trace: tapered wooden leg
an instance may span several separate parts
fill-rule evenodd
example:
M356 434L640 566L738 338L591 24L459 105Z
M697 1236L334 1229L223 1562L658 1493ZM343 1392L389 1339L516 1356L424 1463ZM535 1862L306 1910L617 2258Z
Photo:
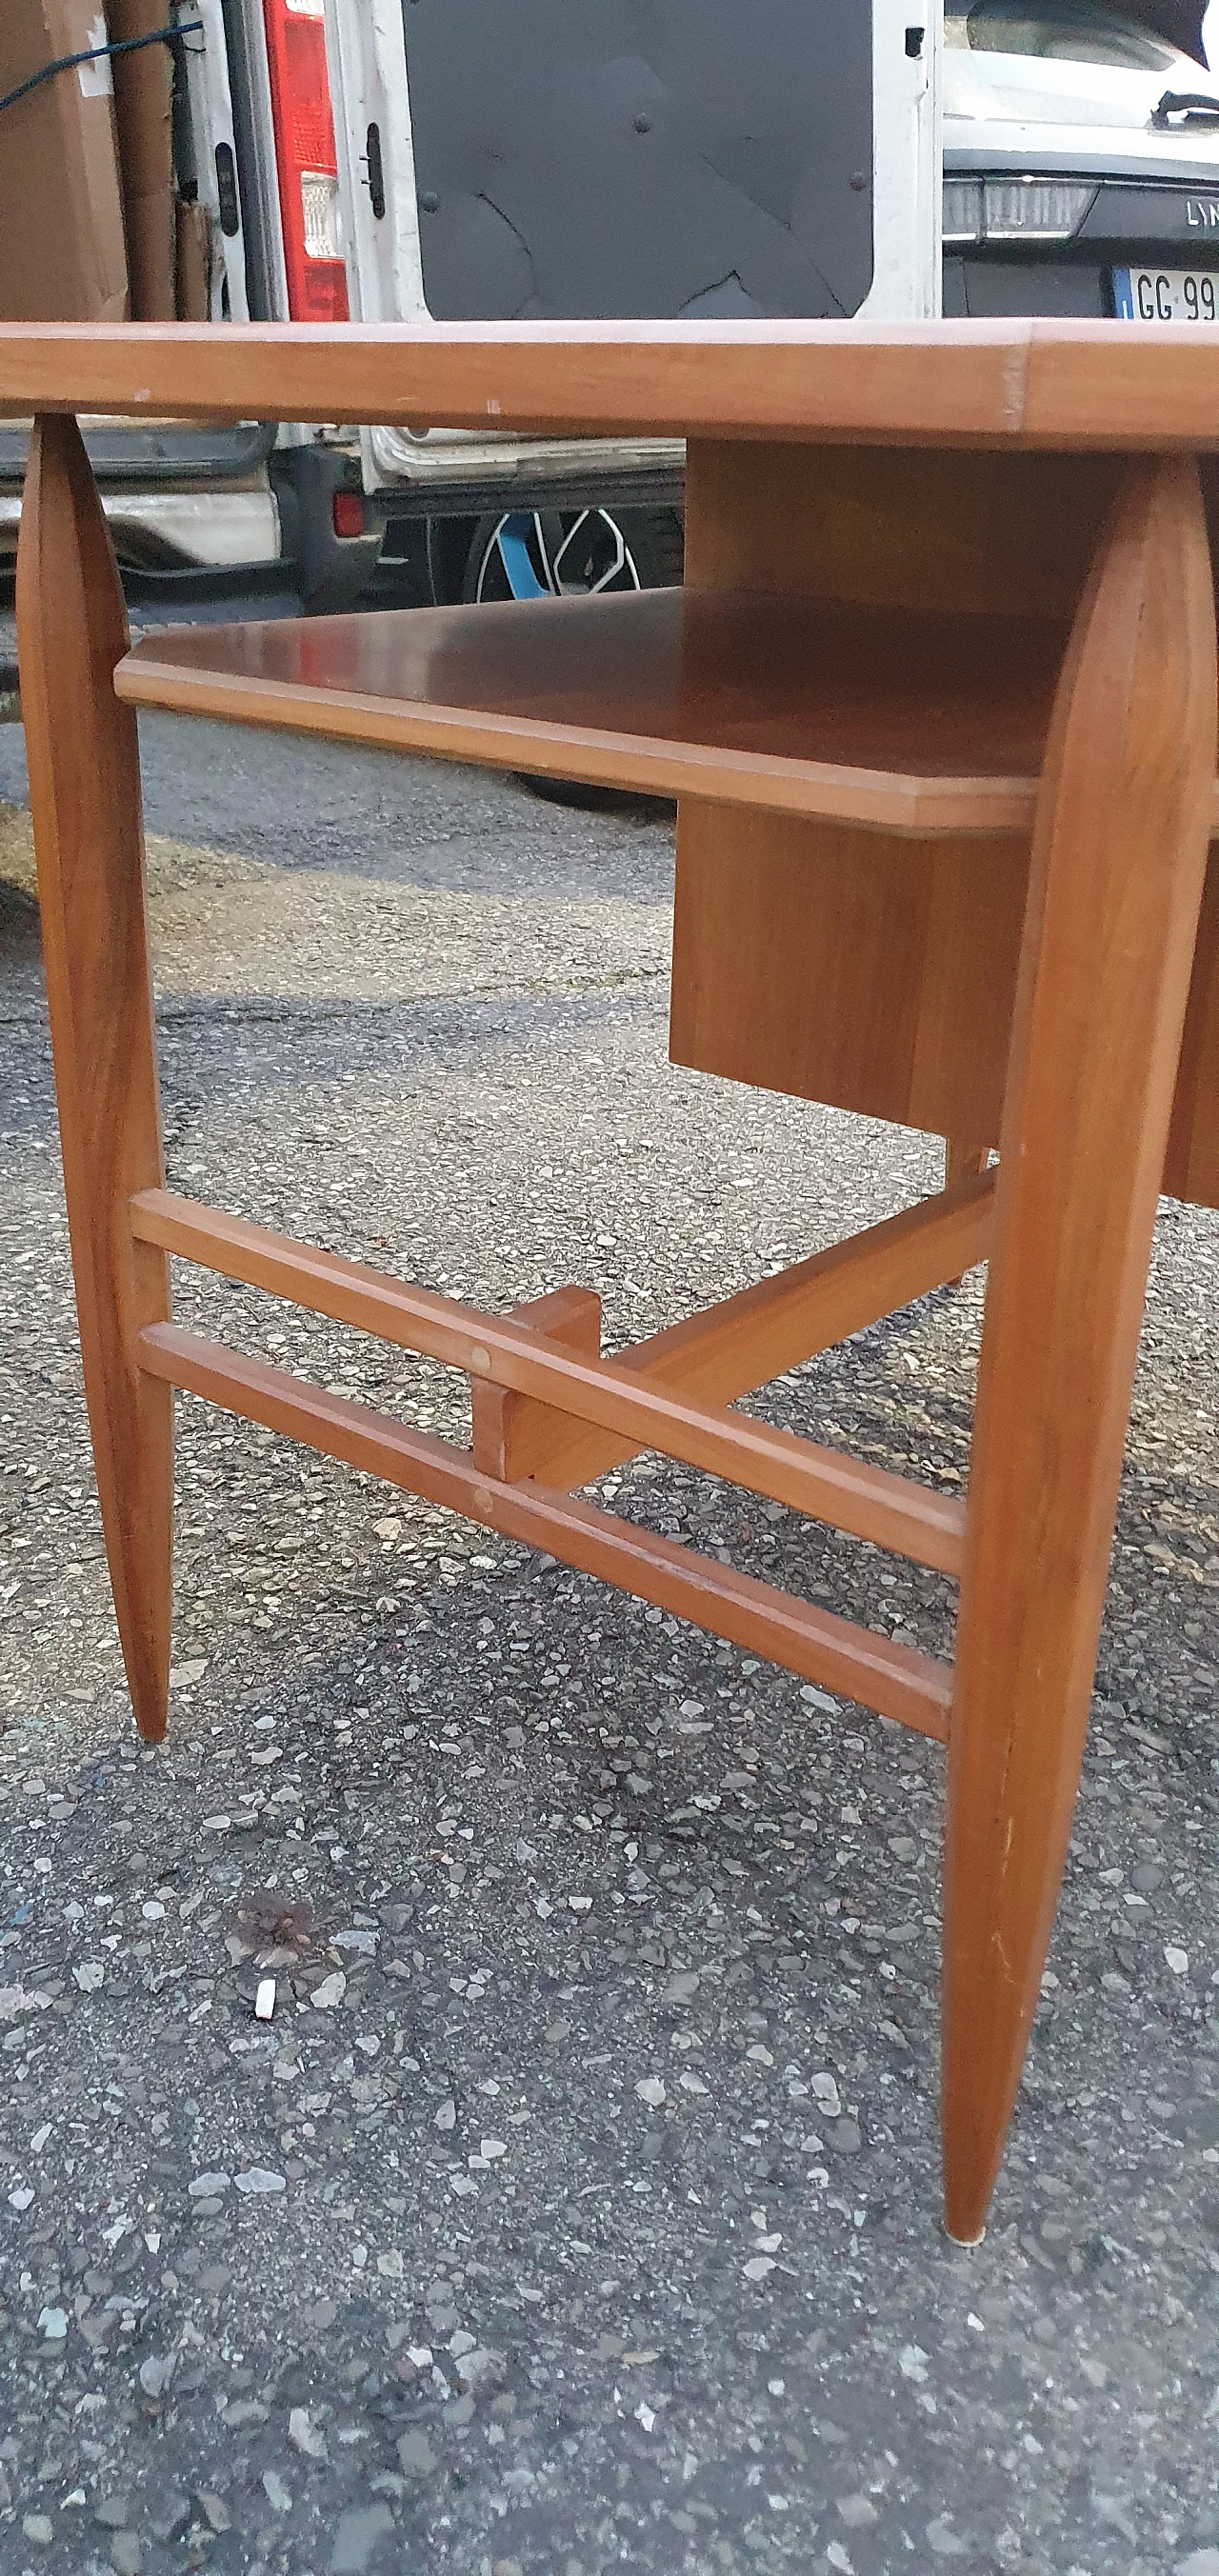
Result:
M1152 461L1131 473L1080 608L1058 693L1040 798L1003 1124L968 1507L949 1758L944 1940L944 2150L947 2231L963 2243L980 2236L1017 2090L1069 1840L1095 1665L1138 1334L1203 882L1216 747L1215 625L1211 575L1196 473L1188 461Z
M114 698L111 672L127 647L127 621L116 565L85 451L74 420L47 417L34 428L24 500L17 577L18 646L60 1131L86 1395L112 1588L131 1696L141 1734L157 1740L166 1724L170 1638L172 1494L172 1393L135 1364L136 1337L145 1325L169 1319L168 1265L165 1253L132 1239L126 1210L133 1191L164 1184L164 1172L146 928L138 746L134 714Z

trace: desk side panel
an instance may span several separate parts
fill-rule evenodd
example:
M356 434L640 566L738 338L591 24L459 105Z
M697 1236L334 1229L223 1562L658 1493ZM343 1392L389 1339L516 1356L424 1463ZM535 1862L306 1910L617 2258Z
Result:
M670 1049L677 1063L982 1145L997 1145L1028 870L1027 840L1006 834L953 842L914 839L680 799ZM695 443L689 449L686 585L981 612L1072 614L1122 469L1115 458ZM1212 847L1165 1174L1168 1193L1219 1206L1219 850Z
M1011 1006L1027 880L1027 846L1009 839L932 842L760 814L748 816L684 798L680 806L670 1037L672 1059L698 1069L942 1134L967 1135L979 1145L998 1141Z
M1123 458L940 449L690 441L687 452L685 581L688 588L765 591L917 609L1072 617L1123 470Z

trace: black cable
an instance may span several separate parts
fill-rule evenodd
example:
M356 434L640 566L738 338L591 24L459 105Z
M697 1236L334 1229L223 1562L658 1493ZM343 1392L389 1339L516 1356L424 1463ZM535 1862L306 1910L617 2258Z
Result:
M99 47L71 54L48 63L0 99L0 113L61 72L84 64L135 51L153 43L170 43L179 35L203 30L203 20L195 19L123 40L116 40Z

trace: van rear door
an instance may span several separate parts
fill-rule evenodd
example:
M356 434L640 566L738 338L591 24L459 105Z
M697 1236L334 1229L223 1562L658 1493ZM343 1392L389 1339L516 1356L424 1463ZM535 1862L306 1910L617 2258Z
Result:
M561 0L332 0L324 0L350 307L362 320L608 317L927 317L939 310L940 232L938 133L939 0L858 0L847 10L789 0ZM463 506L489 506L527 472L531 489L572 479L572 444L461 436L439 427L419 436L376 428L365 437L366 482L398 484L440 510L449 478L462 485ZM601 442L597 469L637 481L649 458L672 481L674 454L658 448L616 456L617 442Z

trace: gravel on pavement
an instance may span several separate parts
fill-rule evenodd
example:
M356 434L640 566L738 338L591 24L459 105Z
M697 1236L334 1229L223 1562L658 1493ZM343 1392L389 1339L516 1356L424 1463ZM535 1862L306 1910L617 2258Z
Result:
M1165 1203L1159 1226L1083 1791L1028 2067L986 2241L964 2253L941 2234L936 2160L940 1751L680 1623L191 1401L179 1400L175 1657L167 1744L141 1749L122 1686L80 1387L18 726L0 732L0 2052L0 2569L301 2576L452 2569L454 2576L728 2576L770 2568L874 2576L958 2561L970 2576L1219 2576L1219 1461L1218 1220ZM572 1280L601 1290L612 1347L891 1211L939 1181L933 1141L676 1070L665 1054L672 822L661 809L574 814L512 780L156 718L143 726L170 1185L500 1309ZM981 1299L976 1273L790 1375L765 1397L766 1416L958 1492L964 1479ZM952 1643L949 1586L681 1467L643 1458L601 1486L630 1515L938 1652ZM466 1398L449 1372L182 1270L179 1316L439 1433L461 1433Z

